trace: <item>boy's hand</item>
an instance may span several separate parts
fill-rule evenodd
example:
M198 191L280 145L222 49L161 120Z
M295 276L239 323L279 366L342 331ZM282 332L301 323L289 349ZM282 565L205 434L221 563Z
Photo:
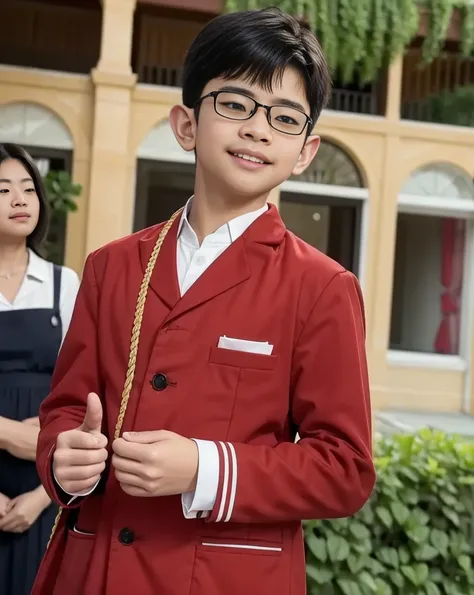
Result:
M23 419L22 422L29 425L38 426L38 427L40 426L39 417L37 416L35 417Z
M101 432L102 416L102 404L97 394L91 392L88 396L86 413L83 422L79 428L61 433L57 439L56 447L53 457L53 472L62 489L67 492L77 494L86 493L94 487L104 469L108 454L106 448L108 440Z
M158 431L136 432L124 433L123 437L115 440L112 445L113 453L112 462L116 476L124 492L133 496L151 497L181 494L195 490L198 466L198 448L195 442L172 432L162 430Z

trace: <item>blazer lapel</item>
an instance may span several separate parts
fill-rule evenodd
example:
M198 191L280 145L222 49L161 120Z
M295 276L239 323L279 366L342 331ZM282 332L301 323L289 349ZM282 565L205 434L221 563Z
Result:
M150 287L170 310L165 322L170 322L183 314L246 281L252 276L250 263L253 243L277 247L283 240L286 229L275 206L271 204L269 210L261 216L212 263L181 298L177 272L177 232L179 224L179 216L173 224L164 241L151 278ZM140 256L144 272L156 242L161 226L156 226L150 230L149 234L140 241Z
M170 312L166 320L167 323L190 310L245 281L250 278L251 273L246 252L245 244L241 236L225 250L204 272L189 289Z
M171 228L166 236L157 259L150 281L150 287L158 296L167 307L171 310L180 299L180 293L177 272L177 233L180 216L174 222ZM162 224L151 229L149 234L140 241L140 256L143 272L145 272L148 262L162 227Z

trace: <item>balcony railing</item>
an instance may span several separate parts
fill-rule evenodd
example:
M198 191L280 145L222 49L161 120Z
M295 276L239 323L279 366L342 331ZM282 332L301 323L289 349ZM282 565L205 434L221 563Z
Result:
M358 91L334 88L332 93L332 97L328 109L358 114L377 115L380 113L380 108L378 98L375 91Z
M467 58L456 52L446 52L429 64L423 63L420 49L412 49L407 54L404 61L401 108L401 115L403 119L435 123L450 124L469 126L474 126L474 58Z
M101 28L101 16L100 3L92 0L84 1L83 6L52 4L35 0L0 0L0 21L2 28L0 48L0 64L22 67L43 69L88 74L97 63L99 57Z

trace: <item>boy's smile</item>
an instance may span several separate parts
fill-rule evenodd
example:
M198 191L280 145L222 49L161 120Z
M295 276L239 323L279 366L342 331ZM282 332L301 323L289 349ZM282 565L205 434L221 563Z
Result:
M235 160L236 164L240 166L251 170L263 168L271 164L267 157L261 153L246 149L237 149L234 151L229 151L230 156Z

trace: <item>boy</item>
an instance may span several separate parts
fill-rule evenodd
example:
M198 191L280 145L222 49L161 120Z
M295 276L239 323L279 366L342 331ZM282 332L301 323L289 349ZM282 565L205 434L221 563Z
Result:
M311 131L329 95L330 81L327 65L315 37L292 18L275 9L221 15L204 28L189 50L184 69L183 104L172 108L169 121L182 148L196 152L195 194L170 226L152 273L145 304L131 392L120 437L113 439L128 362L130 339L141 282L162 224L117 241L89 255L72 323L56 368L52 392L42 407L37 465L49 496L66 508L37 578L33 595L291 595L305 594L305 566L301 519L347 517L361 508L372 491L375 476L372 462L369 392L364 345L365 328L361 292L354 276L286 230L276 208L266 203L269 192L293 174L304 172L317 152L320 140Z

